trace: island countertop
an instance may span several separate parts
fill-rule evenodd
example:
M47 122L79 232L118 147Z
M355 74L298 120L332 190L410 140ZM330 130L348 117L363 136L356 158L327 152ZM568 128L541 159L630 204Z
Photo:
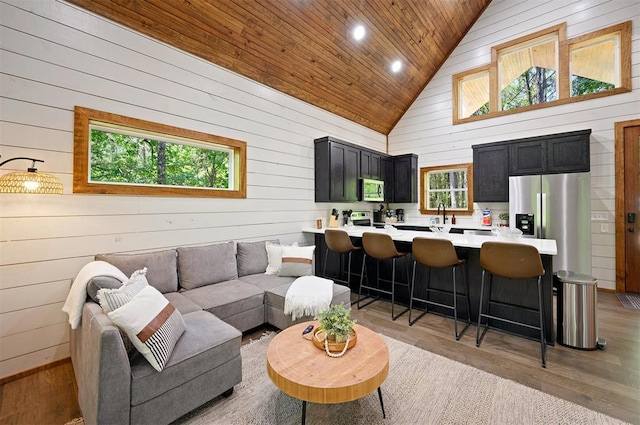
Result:
M389 234L393 240L403 242L411 242L415 237L436 238L445 238L451 240L454 246L479 249L483 243L488 241L518 243L534 246L541 255L557 255L557 245L555 240L551 239L539 239L519 237L515 238L507 238L499 236L486 236L469 234L437 233L422 231L417 231L393 229L393 230L380 229L370 226L346 226L337 229L346 231L352 237L356 237L361 238L364 232L372 232ZM324 234L326 227L321 229L311 228L303 228L302 231L307 233Z

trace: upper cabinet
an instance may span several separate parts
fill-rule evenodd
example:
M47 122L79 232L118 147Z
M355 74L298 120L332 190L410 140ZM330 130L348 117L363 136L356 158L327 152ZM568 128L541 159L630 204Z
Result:
M345 202L354 202L358 200L358 185L360 166L360 150L339 140L328 137L315 140L315 202L330 202L334 201Z
M521 175L584 172L590 171L590 145L589 136L592 130L583 130L574 132L548 135L516 140L509 142L510 156L510 175L516 176Z
M359 200L360 178L376 179L385 181L385 202L412 203L417 202L417 155L413 154L400 155L394 157L367 149L330 137L324 137L315 140L315 157L314 161L315 173L315 202L355 202Z
M393 163L393 176L392 185L393 191L389 202L402 203L418 203L418 183L417 179L418 169L418 157L414 154L405 154L392 157ZM385 186L388 184L385 181Z
M547 173L590 172L590 130L587 131L583 131L571 133L552 138L547 141L546 151L547 165Z
M382 178L385 182L385 202L392 202L393 198L394 189L391 183L394 179L393 178L393 170L394 172L393 164L394 166L392 157L382 157L381 160L381 164Z
M508 181L509 173L509 146L502 143L473 146L473 192L474 202L507 202L509 195Z
M579 131L548 135L473 146L474 188L474 202L508 202L508 176L585 172L590 171L590 142L589 137L592 130Z
M384 180L382 169L382 162L383 155L370 151L362 150L360 153L360 178L366 178Z

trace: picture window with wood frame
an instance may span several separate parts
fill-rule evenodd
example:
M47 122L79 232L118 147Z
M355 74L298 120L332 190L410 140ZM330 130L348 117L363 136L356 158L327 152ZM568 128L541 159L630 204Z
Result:
M447 211L461 215L471 215L473 211L473 163L466 163L464 164L459 164L431 167L424 167L420 168L420 187L421 199L420 210L422 214L432 214L436 213L441 205L444 205Z
M246 198L246 143L237 140L84 108L75 107L74 159L74 193L91 193L141 195Z

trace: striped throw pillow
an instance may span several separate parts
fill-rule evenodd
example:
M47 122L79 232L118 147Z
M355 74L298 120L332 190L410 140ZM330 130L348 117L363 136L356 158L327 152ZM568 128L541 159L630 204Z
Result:
M280 276L289 276L296 277L312 275L312 264L315 245L311 246L282 246L282 262L278 274Z
M149 362L158 372L163 370L177 342L186 329L184 320L178 310L154 287L147 285L122 306L108 313L108 317L120 328L126 333L135 347Z
M119 288L113 289L102 288L97 291L97 298L100 305L104 312L108 313L122 306L128 302L148 284L146 277L147 270L146 266L144 269L138 270L133 273L128 281L123 283Z

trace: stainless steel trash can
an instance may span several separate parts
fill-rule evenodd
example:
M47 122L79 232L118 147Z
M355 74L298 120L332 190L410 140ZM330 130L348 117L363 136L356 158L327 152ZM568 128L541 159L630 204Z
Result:
M563 345L584 350L593 350L604 347L605 341L598 338L597 303L597 279L589 275L565 271L558 271L556 276L558 281L557 296L557 342Z

